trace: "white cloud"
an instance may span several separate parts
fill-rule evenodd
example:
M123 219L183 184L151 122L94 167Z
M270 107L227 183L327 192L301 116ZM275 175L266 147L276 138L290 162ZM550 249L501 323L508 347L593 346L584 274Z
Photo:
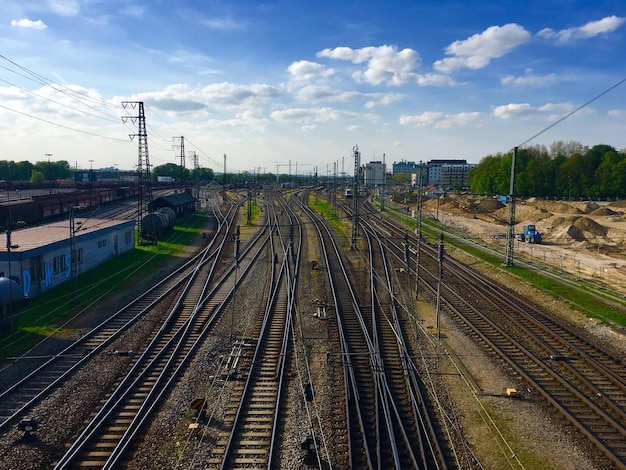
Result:
M626 113L624 110L620 109L618 109L608 110L607 115L610 117L620 118L626 115Z
M479 112L464 112L456 114L447 114L440 112L425 112L418 115L402 115L399 119L399 123L402 125L413 125L417 127L426 127L431 126L437 128L449 128L455 126L462 126L470 124L481 118L482 114Z
M586 39L595 37L601 34L605 34L617 30L626 20L626 18L620 17L613 15L597 21L589 22L580 27L574 27L557 31L547 28L539 31L538 35L546 39L555 39L557 43L563 44L575 39Z
M501 80L502 85L517 86L531 86L535 87L540 86L545 86L552 83L556 80L556 74L552 73L553 74L543 75L544 76L533 75L531 69L526 69L524 76L520 76L516 77L511 75L502 77Z
M453 86L457 84L454 80L447 76L439 74L426 74L422 75L417 75L416 78L418 85L423 86Z
M280 91L275 87L263 84L241 85L226 82L213 84L200 88L191 88L186 84L180 84L170 85L160 92L152 92L136 95L133 99L144 101L166 111L186 112L208 108L219 110L228 110L242 112L246 111L250 112L262 109L273 99L280 95Z
M311 86L306 86L298 90L295 94L296 101L301 102L317 102L321 101L344 102L351 102L362 98L364 94L354 91L349 92L333 89L327 86L321 86L309 85Z
M15 27L29 28L32 29L43 30L47 28L47 25L41 20L37 20L35 21L24 18L19 20L12 20L11 25Z
M275 111L271 113L271 118L279 122L300 122L304 123L323 122L333 121L341 119L360 117L361 116L356 113L338 110L333 108L292 108L288 109Z
M511 23L503 26L494 26L487 28L484 32L474 35L463 41L456 41L446 48L446 54L453 56L439 60L434 63L434 69L444 73L449 73L462 68L479 69L489 64L492 59L501 57L530 40L531 34L518 24Z
M384 82L389 85L397 86L416 81L418 76L412 71L420 65L420 57L417 51L406 48L400 51L394 46L385 45L378 47L367 47L359 49L354 49L347 47L339 47L332 49L325 49L317 53L317 56L350 61L355 64L367 63L367 67L354 73L353 78L359 82L364 82L374 85L378 85Z
M494 116L504 120L514 118L543 117L549 120L556 120L574 109L574 105L568 101L563 103L547 103L536 108L528 103L512 103L505 105L495 107L493 111Z
M78 0L48 0L46 4L49 10L61 16L69 17L78 15L80 11L80 6Z
M328 69L323 65L318 63L305 60L294 62L287 68L292 77L299 80L309 81L320 78L326 78L334 74L334 69Z
M388 106L402 101L405 95L401 94L393 93L387 93L383 94L375 94L369 95L372 99L366 102L365 107L366 109L370 109L379 106Z
M528 103L511 103L509 104L496 107L493 112L494 116L503 119L507 119L517 117L526 117L529 115L536 113L536 108L534 108Z

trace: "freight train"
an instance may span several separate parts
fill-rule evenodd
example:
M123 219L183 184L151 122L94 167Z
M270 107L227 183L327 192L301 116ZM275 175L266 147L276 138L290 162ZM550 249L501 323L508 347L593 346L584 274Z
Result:
M135 189L131 187L121 187L117 188L95 189L46 195L34 196L30 199L18 200L0 203L0 229L4 230L37 225L68 216L70 208L77 207L86 208L93 207L112 202L124 200L135 195Z

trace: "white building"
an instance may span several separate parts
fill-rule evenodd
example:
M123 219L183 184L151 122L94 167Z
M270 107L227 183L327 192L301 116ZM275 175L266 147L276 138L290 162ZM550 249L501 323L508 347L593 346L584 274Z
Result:
M373 187L379 185L385 185L386 169L386 164L382 162L378 161L374 161L366 164L364 168L364 184L369 187Z
M7 249L6 244L0 247L0 273L16 281L27 296L33 297L70 279L71 273L71 254L69 220L13 231L11 235L11 250ZM86 219L75 218L76 273L80 274L122 253L134 249L135 243L134 235L135 220Z

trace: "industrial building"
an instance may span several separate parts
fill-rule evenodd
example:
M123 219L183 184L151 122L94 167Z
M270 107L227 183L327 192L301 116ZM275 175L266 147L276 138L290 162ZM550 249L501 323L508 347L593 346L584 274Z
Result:
M32 298L70 279L72 274L71 263L71 240L69 219L58 222L14 231L7 233L7 243L0 247L0 275L10 278L19 284L25 295ZM74 222L74 244L76 252L76 276L118 255L133 249L135 245L135 221L131 220L88 219L76 218Z
M373 187L379 185L384 185L386 177L386 164L380 161L373 161L366 164L364 168L364 184L369 187Z

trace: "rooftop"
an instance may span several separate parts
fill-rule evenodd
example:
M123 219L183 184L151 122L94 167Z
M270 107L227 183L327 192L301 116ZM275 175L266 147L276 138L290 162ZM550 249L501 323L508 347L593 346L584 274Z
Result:
M15 253L19 252L23 252L69 239L70 233L69 220L64 220L35 227L16 230L11 232L11 252ZM95 233L100 230L136 222L129 220L97 219L93 218L75 218L75 236L79 237L82 235ZM7 252L6 242L0 244L0 252Z

